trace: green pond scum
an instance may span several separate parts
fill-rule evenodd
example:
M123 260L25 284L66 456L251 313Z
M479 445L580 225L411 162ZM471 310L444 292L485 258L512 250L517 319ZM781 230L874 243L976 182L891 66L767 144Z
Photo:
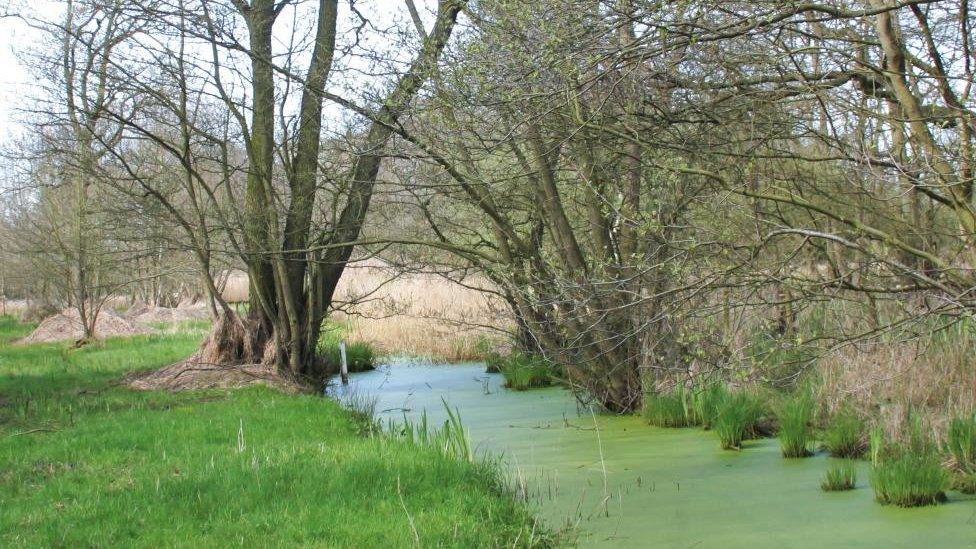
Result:
M483 364L453 366L397 365L354 376L349 391L376 396L380 418L415 421L424 413L431 424L441 424L448 419L442 399L459 411L477 454L497 456L520 483L535 512L581 547L750 548L976 547L976 498L952 490L947 502L941 505L907 509L878 503L870 485L871 461L836 460L822 451L807 459L782 459L780 440L769 438L742 441L740 452L721 451L714 434L697 427L678 429L648 426L644 417L599 415L578 404L569 392L559 387L520 392L503 389L501 375L484 373ZM829 468L853 467L854 489L826 492L820 486Z

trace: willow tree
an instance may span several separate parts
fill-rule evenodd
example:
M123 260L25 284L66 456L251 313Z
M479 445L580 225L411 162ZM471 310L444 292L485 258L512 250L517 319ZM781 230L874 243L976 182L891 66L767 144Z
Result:
M356 129L351 152L323 140L324 104L337 98L326 89L350 84L334 68L348 49L363 47L368 57L380 58L357 38L367 25L367 15L353 8L349 16L357 19L352 44L338 43L341 5L335 0L320 0L310 3L287 0L229 0L224 1L162 0L153 2L106 4L94 1L67 5L67 9L89 14L95 25L107 14L139 25L109 55L81 38L65 43L65 57L88 55L99 61L104 77L118 86L131 110L105 108L96 112L121 130L118 140L92 127L93 139L111 152L99 175L143 199L158 200L192 245L210 253L209 235L215 232L250 274L250 308L241 316L222 303L219 322L190 363L229 365L264 363L293 378L308 378L320 375L315 350L321 326L328 313L337 284L365 222L378 172L393 127L428 79L449 39L463 3L457 0L439 0L432 32L418 40L416 53L391 42L390 48L408 59L393 63L394 77L373 101L356 107L370 116L366 127ZM139 162L149 148L169 157L187 182L175 197L161 191L150 162ZM306 36L302 31L301 15L314 22ZM205 195L206 207L196 207L194 192ZM85 36L69 27L68 35Z

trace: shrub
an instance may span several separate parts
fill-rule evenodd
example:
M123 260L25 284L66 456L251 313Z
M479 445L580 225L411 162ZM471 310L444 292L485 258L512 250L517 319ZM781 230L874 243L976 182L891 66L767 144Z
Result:
M950 483L949 475L943 467L936 446L923 435L917 422L910 434L910 440L905 443L885 443L883 450L877 451L877 462L872 469L872 483L877 501L883 504L891 504L903 507L911 507L931 505L946 501L945 491Z
M862 456L867 448L864 439L865 426L863 421L852 411L846 409L837 413L832 417L828 426L822 433L822 446L832 457L849 458L857 458Z
M850 490L854 488L856 484L856 466L850 463L831 466L826 472L821 483L822 490L827 491L839 491Z
M700 423L693 405L693 398L689 392L680 385L670 393L649 394L645 397L644 416L649 424L661 427L676 428L694 426Z
M521 391L548 386L552 384L552 379L555 369L551 362L542 357L534 355L526 355L517 353L503 359L498 365L499 369L505 380L504 386L512 390Z
M758 422L761 418L763 411L762 402L755 396L748 393L741 392L727 396L718 408L714 424L714 430L718 436L722 449L739 449L743 440L755 436Z
M953 487L964 493L976 493L976 418L955 418L950 424L946 440L945 451L952 459L953 477Z
M809 394L805 393L789 398L782 402L778 410L779 430L779 437L783 456L787 458L799 458L811 455L809 447L811 437L810 426L814 410L813 402Z

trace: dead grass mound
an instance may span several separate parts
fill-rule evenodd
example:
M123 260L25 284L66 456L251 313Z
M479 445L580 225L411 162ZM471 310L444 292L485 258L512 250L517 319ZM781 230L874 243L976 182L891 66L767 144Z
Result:
M176 308L162 307L147 307L130 316L134 323L144 325L158 323L175 323L196 320L200 320L209 318L209 313L205 305L201 304L182 306Z
M70 308L43 320L33 332L18 342L25 344L81 340L84 336L84 331L79 312L74 308ZM152 333L149 329L135 324L109 309L104 309L99 313L95 326L95 337L102 339L112 337L127 337Z
M255 385L265 385L292 394L307 392L307 388L278 374L271 368L262 364L230 365L215 364L202 361L198 355L184 361L148 373L134 374L126 379L128 386L134 389L147 391L158 390L178 391L231 388L240 388Z

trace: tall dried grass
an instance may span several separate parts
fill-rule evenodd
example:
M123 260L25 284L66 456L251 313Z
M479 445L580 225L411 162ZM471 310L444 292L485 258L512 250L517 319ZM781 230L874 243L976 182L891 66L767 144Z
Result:
M868 348L846 348L821 359L819 372L823 380L820 398L830 412L851 405L861 417L874 417L891 438L899 438L910 414L920 415L937 434L945 433L950 418L966 416L972 413L976 404L976 370L972 366L972 358L976 352L976 342L972 337L962 336L947 342L926 345L922 342L913 342L878 344Z
M462 361L483 359L486 340L494 346L505 340L504 330L512 324L506 305L497 295L478 290L491 288L487 281L478 277L468 277L461 285L436 274L424 273L400 273L379 261L373 260L350 265L341 279L336 294L339 310L332 318L347 325L349 339L372 343L385 354L428 358L439 361Z

